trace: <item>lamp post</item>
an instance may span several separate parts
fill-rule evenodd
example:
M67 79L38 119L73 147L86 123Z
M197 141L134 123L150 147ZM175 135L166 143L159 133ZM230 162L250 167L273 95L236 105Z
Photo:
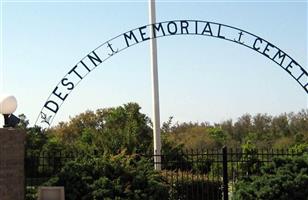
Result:
M12 113L16 111L17 107L17 102L16 98L12 95L1 95L0 100L0 112L4 117L4 128L13 127L14 127L19 123L20 119L13 115Z
M15 97L11 95L0 95L0 112L4 117L4 128L0 128L0 171L1 169L0 178L0 192L1 196L0 199L15 200L19 200L24 199L25 195L25 163L24 165L25 156L26 130L17 128L13 128L21 121L17 117L12 114L16 110L17 106L17 102Z

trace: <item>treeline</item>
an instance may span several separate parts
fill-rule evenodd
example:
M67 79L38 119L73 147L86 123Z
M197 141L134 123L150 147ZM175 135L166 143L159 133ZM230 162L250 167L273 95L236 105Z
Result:
M308 109L304 109L296 113L293 112L289 113L284 113L277 116L273 116L266 114L257 114L253 116L249 114L245 114L237 119L236 121L228 120L212 125L208 123L195 123L191 122L187 123L177 123L172 126L172 118L163 124L163 132L166 133L168 140L174 141L178 144L182 144L184 148L192 149L209 148L220 148L225 145L231 148L238 148L245 144L249 143L256 148L266 149L271 148L287 148L299 144L308 143Z
M27 140L27 147L34 150L49 150L56 151L65 149L86 151L88 150L114 154L124 151L129 154L151 152L153 148L152 141L152 123L149 117L140 112L140 106L136 103L130 103L114 108L99 109L95 111L87 111L71 118L69 122L62 122L43 134L39 127L27 128L28 123L24 115L20 116L22 118L20 126L28 129ZM273 116L266 114L257 114L253 116L249 114L244 114L235 121L229 120L213 124L205 123L174 123L171 116L168 121L163 123L161 128L162 136L163 150L168 151L184 149L207 149L220 148L225 145L230 148L240 148L244 145L248 144L253 148L267 149L270 148L288 148L296 145L308 143L308 109L304 109L296 113L285 113L278 116Z

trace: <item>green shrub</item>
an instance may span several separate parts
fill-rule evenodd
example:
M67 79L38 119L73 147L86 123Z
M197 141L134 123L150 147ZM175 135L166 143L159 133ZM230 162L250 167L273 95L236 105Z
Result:
M213 163L214 162L213 159L205 158L198 158L198 160L193 163L193 172L199 173L202 174L208 174L211 170Z
M259 158L258 155L258 149L256 149L255 145L249 140L244 144L242 146L242 152L243 154L241 158L239 166L240 170L239 173L241 173L243 175L252 175L259 174L260 172L261 163Z
M154 170L152 164L146 160L142 159L138 156L134 155L129 156L122 153L115 156L107 156L105 155L98 158L88 157L80 158L72 162L68 162L58 174L47 182L46 185L61 186L65 186L66 200L74 200L78 199L82 200L109 199L119 199L123 200L127 199L135 200L150 199L168 199L168 187L164 182L163 178Z
M27 187L25 188L26 190L25 200L36 200L38 199L37 195L38 197L37 192L37 187Z
M289 153L292 153L301 154L305 152L308 152L308 143L304 143L300 144L297 144L293 146L289 149Z
M304 154L304 155L291 158L289 157L280 157L274 158L273 163L266 165L261 168L261 172L260 176L252 176L240 181L236 184L235 189L234 199L253 200L285 200L290 199L303 200L307 200L308 196L308 154Z
M218 180L211 180L209 177L202 174L198 174L190 172L184 171L162 171L162 175L164 176L168 183L171 187L169 193L169 199L184 200L191 200L214 199L222 199L222 193L221 189L222 187L222 182Z

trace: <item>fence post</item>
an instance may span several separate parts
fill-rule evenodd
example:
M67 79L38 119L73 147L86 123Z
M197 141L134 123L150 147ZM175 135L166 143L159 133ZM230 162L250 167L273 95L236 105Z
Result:
M225 145L222 150L223 154L223 189L222 187L223 191L223 200L228 200L228 170L227 153L227 148Z

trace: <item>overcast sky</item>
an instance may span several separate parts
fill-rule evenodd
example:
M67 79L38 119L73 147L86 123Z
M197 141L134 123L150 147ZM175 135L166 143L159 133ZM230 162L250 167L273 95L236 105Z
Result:
M23 113L34 123L47 98L64 75L81 59L104 42L126 31L148 24L148 6L146 1L1 1L1 49L0 92L14 94L19 105L15 115ZM184 36L165 37L158 39L158 51L161 121L166 121L169 116L174 116L175 121L201 121L218 122L228 119L236 119L245 113L267 113L273 115L292 111L296 112L307 107L307 94L294 79L276 64L260 54L243 46L216 38L184 35ZM307 1L157 1L157 22L180 19L195 19L222 23L248 31L267 40L287 53L307 70ZM127 49L102 64L87 76L70 95L59 110L52 125L56 125L60 121L67 121L70 117L86 110L117 106L130 102L137 102L148 116L152 116L151 78L149 50L149 42L144 42Z

